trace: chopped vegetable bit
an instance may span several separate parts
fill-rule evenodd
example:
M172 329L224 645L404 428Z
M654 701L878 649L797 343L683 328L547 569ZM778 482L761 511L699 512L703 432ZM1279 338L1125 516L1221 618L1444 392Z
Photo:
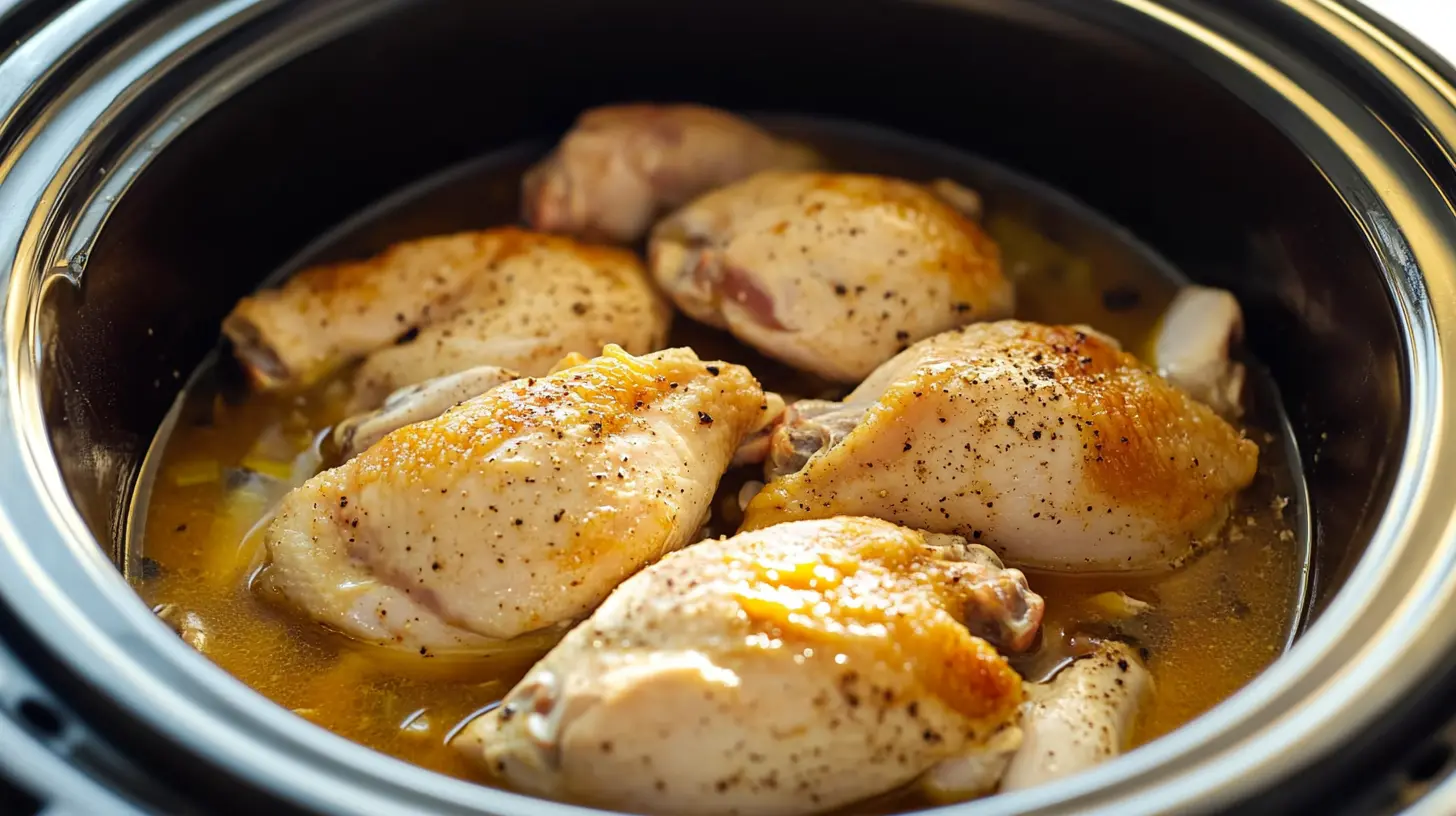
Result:
M1088 606L1095 611L1113 620L1123 620L1135 617L1152 610L1152 605L1144 601L1139 600L1119 591L1106 591L1093 596L1087 600Z
M250 454L241 461L242 467L252 471L285 481L291 480L293 475L293 462L255 456Z
M221 478L222 470L217 460L197 460L195 461L178 463L171 468L172 478L173 483L180 487L185 487L216 483Z

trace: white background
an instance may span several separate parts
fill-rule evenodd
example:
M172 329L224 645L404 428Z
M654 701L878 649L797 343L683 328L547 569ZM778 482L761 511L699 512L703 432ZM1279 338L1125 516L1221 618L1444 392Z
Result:
M1456 0L1363 0L1364 4L1421 39L1444 56L1449 62L1456 63Z

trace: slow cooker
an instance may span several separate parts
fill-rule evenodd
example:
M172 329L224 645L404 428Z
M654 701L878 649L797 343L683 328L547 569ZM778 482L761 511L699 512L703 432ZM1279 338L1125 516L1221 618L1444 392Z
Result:
M1248 343L1279 383L1303 459L1312 546L1302 627L1289 651L1240 693L1176 732L1093 771L1052 785L947 808L953 813L1354 812L1456 812L1449 719L1456 713L1456 423L1449 363L1456 351L1456 71L1413 39L1359 6L1334 0L818 0L675 3L652 0L544 0L532 3L378 0L86 0L70 5L20 1L0 12L0 257L4 262L4 346L0 378L0 813L236 812L569 814L589 812L446 778L357 746L274 706L188 648L152 614L124 579L134 483L147 448L190 373L216 345L219 322L234 301L321 233L402 186L494 148L560 131L581 108L610 101L691 99L721 106L868 121L954 145L1065 191L1126 228L1193 279L1234 290L1248 314Z

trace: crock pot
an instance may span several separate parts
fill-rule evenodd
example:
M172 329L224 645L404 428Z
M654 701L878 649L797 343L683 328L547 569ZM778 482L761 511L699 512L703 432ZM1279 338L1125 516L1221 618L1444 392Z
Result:
M1243 691L1182 729L1088 773L1053 785L948 808L950 813L1369 811L1414 803L1434 813L1456 813L1456 782L1443 784L1450 752L1438 731L1456 707L1456 421L1450 363L1456 348L1456 88L1451 67L1379 19L1336 0L943 0L737 0L733 2L393 0L86 0L72 5L14 2L1 15L0 244L4 328L0 377L0 813L238 812L571 814L587 812L442 777L354 745L274 706L185 646L135 595L122 575L134 482L146 449L189 374L215 345L226 309L318 234L403 185L496 147L560 131L582 107L617 100L671 100L856 119L943 141L1059 187L1129 229L1193 279L1233 289L1250 317L1249 344L1279 382L1303 457L1315 545L1303 628L1290 651Z

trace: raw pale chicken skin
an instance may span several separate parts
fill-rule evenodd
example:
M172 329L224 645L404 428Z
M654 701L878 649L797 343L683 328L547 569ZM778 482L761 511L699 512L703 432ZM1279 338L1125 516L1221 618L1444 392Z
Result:
M881 367L840 403L797 403L774 434L767 472L778 475L747 505L743 529L756 529L784 521L849 514L871 515L929 531L963 535L994 548L1009 562L1051 569L1096 570L1152 568L1170 565L1222 526L1234 495L1254 479L1258 447L1218 416L1091 329L1006 321L968 326L919 343Z
M856 382L911 343L962 324L1010 316L1014 302L1013 286L1003 273L997 246L972 220L924 186L896 179L869 175L768 172L712 192L661 221L653 232L648 259L653 276L681 310L696 320L726 330L764 354L833 381Z
M428 655L472 648L585 616L622 580L663 555L688 543L705 520L714 491L739 443L767 414L762 389L744 367L700 360L688 349L672 349L637 358L610 346L601 357L546 377L509 381L431 420L402 427L338 468L323 472L287 496L266 537L270 561L260 582L318 620L359 639Z
M454 743L511 785L528 792L630 812L687 816L726 814L790 815L827 811L907 784L939 764L1013 742L1023 693L1021 680L984 635L1008 651L1024 647L1034 638L1044 606L1018 571L1004 569L989 551L950 536L928 536L875 519L838 518L796 523L693 545L629 579L537 665L497 708L469 724Z
M538 377L568 352L595 354L611 342L637 355L658 349L665 339L670 319L669 307L655 291L639 260L629 252L511 228L499 228L401 242L372 259L309 268L281 286L243 299L224 323L224 330L255 381L264 388L303 387L357 359L368 357L356 378L355 410L374 409L392 390L481 365L494 365Z
M625 243L638 240L660 214L686 203L694 197L762 170L811 168L818 162L811 150L779 139L749 122L726 112L701 106L640 104L599 108L584 112L553 152L522 179L524 218L533 228Z

